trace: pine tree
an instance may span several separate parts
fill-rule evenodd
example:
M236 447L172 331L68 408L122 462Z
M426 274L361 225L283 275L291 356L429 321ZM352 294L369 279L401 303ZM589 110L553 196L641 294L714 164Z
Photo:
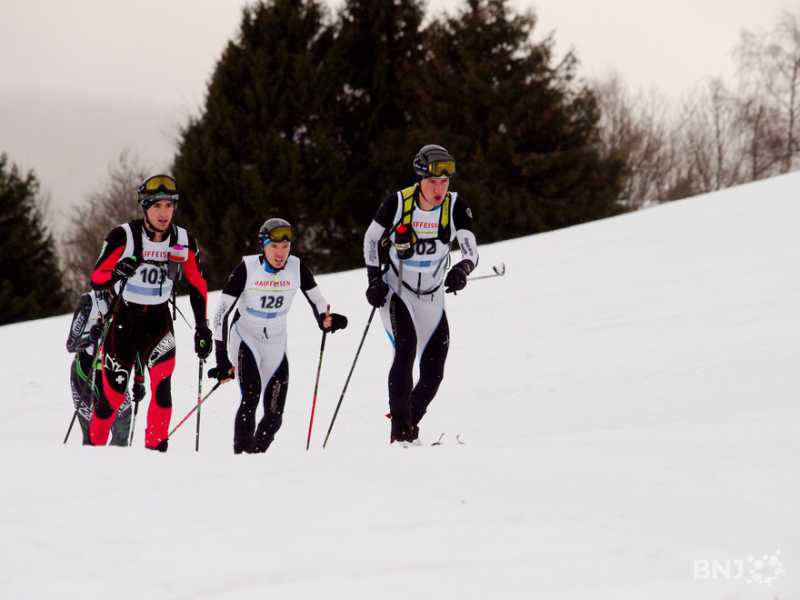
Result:
M33 171L21 176L16 165L9 165L7 155L0 153L0 272L4 273L0 285L0 325L57 314L65 310L65 295L63 290L61 273L58 267L52 236L47 233L34 200L40 186Z
M312 259L315 268L328 266L337 228L328 226L339 217L338 183L344 175L343 154L329 115L336 82L325 62L334 34L324 22L324 12L316 0L269 0L244 9L238 38L229 43L211 79L204 112L183 130L174 169L182 197L180 216L196 236L205 253L203 260L211 287L219 287L243 254L257 252L257 232L263 220L278 215L294 223L300 235L294 248Z
M358 229L351 243L360 262L363 233L381 202L388 193L409 184L413 180L412 159L421 142L408 135L413 127L419 97L418 82L420 67L424 59L424 43L422 25L424 17L423 3L419 0L346 0L341 10L337 37L333 51L343 86L338 98L336 116L339 130L348 147L347 161L349 178L346 182L346 195Z
M532 35L536 22L534 14L513 14L506 0L469 0L461 13L432 23L426 32L427 56L419 85L424 95L418 106L415 134L427 142L444 144L457 157L459 174L452 184L471 204L475 213L478 238L484 242L537 232L608 216L622 211L616 202L623 172L623 161L600 157L597 102L588 87L576 82L577 60L570 53L559 64L553 60L553 38L533 43Z

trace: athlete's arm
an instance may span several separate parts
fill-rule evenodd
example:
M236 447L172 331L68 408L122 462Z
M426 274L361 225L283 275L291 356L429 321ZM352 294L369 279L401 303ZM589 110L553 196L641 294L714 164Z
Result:
M300 263L301 289L311 307L316 320L319 320L320 316L326 313L328 304L315 281L313 275L301 259Z
M183 270L190 287L189 293L190 297L190 302L194 315L196 325L207 321L207 299L208 285L200 270L200 253L196 240L190 235L187 259L183 265Z
M364 257L368 273L368 279L372 279L381 275L380 253L380 246L383 239L387 232L392 228L397 208L397 198L395 194L391 194L385 199L367 230L364 239Z
M104 242L102 249L91 276L91 282L93 289L99 290L106 289L113 286L116 282L113 273L115 267L125 249L127 241L127 237L125 231L122 226L117 226L109 233Z
M91 337L89 331L91 327L88 322L92 308L92 300L89 294L84 294L80 296L79 304L74 313L66 345L67 351L71 353L77 352L88 346L92 343Z
M245 287L247 276L247 269L243 260L237 266L229 277L227 282L221 293L220 298L214 316L212 326L214 334L215 345L222 342L223 347L227 347L228 336L229 328L231 323L230 318L235 306Z
M468 204L459 196L458 196L455 202L453 213L453 224L456 230L456 235L462 256L462 261L466 260L471 263L471 267L469 271L473 270L478 264L479 257L476 238L473 232L473 223L472 212Z

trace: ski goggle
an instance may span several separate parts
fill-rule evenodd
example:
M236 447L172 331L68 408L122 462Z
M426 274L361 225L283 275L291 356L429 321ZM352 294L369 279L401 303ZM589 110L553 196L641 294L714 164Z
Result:
M293 228L290 226L277 226L267 232L260 233L259 239L262 247L266 245L270 242L281 242L285 241L292 242L295 236Z
M433 161L427 165L427 171L430 177L450 177L455 174L456 170L455 160L441 160L439 161Z
M177 195L177 186L175 181L172 177L165 175L157 175L147 179L142 185L139 191L147 194L164 193L170 195Z

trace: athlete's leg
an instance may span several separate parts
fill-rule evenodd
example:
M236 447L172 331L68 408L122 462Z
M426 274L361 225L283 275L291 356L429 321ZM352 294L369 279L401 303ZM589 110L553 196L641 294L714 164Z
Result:
M258 426L250 451L254 453L265 452L273 441L275 435L282 423L282 416L288 389L289 375L288 360L284 354L280 364L271 377L263 393L264 405L264 414Z
M95 376L95 383L98 393L89 427L91 444L96 445L105 445L117 411L124 401L124 394L128 384L128 379L136 350L135 345L135 332L127 306L123 302L114 318L103 346L100 350L102 366L101 373ZM97 381L98 375L102 381Z
M84 445L90 445L89 427L92 411L92 396L90 388L90 383L92 360L93 356L82 351L78 351L71 365L70 374L70 382L73 401L74 406L77 411L77 418L82 431Z
M446 315L443 311L440 320L422 352L420 360L420 378L411 394L412 414L412 424L416 427L424 415L428 406L436 394L443 377L444 368L449 346L449 327Z
M147 424L145 432L145 448L167 451L167 439L172 410L171 379L175 367L176 347L170 312L165 304L154 307L147 311L144 316L138 345L139 355L147 357L146 364L149 371L150 389L151 395L147 413Z
M117 446L128 446L132 415L132 399L130 391L126 391L124 400L122 406L118 409L115 421L111 430L111 438L110 445Z
M417 336L412 318L409 309L399 296L392 294L388 304L388 311L389 323L394 344L394 358L389 372L388 383L389 400L392 424L390 441L403 441L411 439L411 412L410 395L413 383L413 367L416 354Z
M250 450L253 440L256 424L255 416L262 388L261 378L255 356L246 342L242 340L238 345L237 375L239 382L241 394L241 402L235 418L234 431L234 453L239 454Z

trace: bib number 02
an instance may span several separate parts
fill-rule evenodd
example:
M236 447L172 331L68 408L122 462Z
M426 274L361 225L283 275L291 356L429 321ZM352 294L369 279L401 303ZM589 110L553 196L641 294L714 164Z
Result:
M432 255L436 253L436 240L418 240L415 246L415 253L418 255Z

